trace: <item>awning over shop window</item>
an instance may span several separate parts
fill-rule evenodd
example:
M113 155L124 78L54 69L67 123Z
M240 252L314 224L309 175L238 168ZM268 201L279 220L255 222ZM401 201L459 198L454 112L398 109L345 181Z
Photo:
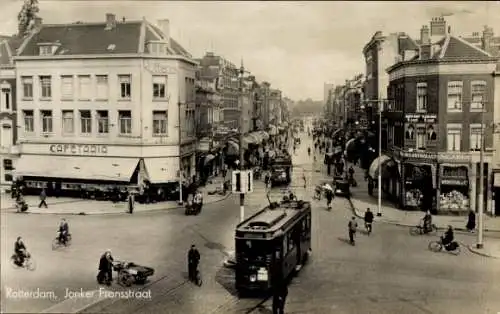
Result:
M177 175L179 170L179 157L162 157L160 158L147 158L144 160L149 179L150 182L154 184L172 182L176 182L178 179Z
M369 173L368 171L369 176L373 179L377 178L379 174L379 161L380 159L380 164L382 168L382 169L386 169L390 167L395 166L395 162L392 159L392 158L386 155L380 155L382 156L376 158L372 163L369 168ZM382 171L382 176L384 176L384 174Z
M249 134L248 133L248 137L252 139L254 145L255 144L260 144L262 142L262 138L260 136L257 132L253 132Z
M213 160L214 158L215 160L215 156L212 154L207 154L209 155L205 156L204 160L204 164L206 164Z
M139 159L133 158L116 158L94 157L56 156L24 155L17 161L15 173L16 176L31 177L40 177L70 179L76 179L108 181L130 182L132 176L138 165Z
M268 140L269 138L269 134L267 132L263 131L259 131L259 133L261 136L263 140Z
M269 129L268 134L271 136L277 135L278 134L278 130L276 126L272 125L269 125Z
M239 155L239 144L235 142L236 141L232 139L227 142L228 146L228 152L227 150L228 155Z

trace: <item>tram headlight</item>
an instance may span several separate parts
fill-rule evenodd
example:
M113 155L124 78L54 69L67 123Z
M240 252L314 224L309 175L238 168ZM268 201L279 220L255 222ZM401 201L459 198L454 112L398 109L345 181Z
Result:
M257 276L255 275L250 275L250 282L255 282L257 280Z

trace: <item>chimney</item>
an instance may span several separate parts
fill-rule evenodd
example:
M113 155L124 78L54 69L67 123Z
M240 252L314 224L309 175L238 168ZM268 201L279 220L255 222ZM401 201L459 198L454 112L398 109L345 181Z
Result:
M164 37L164 41L168 44L170 43L170 24L168 19L162 19L157 21L158 25L158 26L162 32Z
M429 44L430 44L430 31L427 25L423 25L420 31L420 40L422 45Z
M446 26L446 22L443 17L436 17L432 19L430 23L430 30L431 40L433 43L438 40L445 36L446 36L446 32L447 28Z
M426 60L430 59L432 50L430 44L420 45L420 50L419 59L422 60Z
M487 52L490 53L491 53L491 43L494 36L493 28L489 27L486 24L484 27L482 39L482 49Z
M114 14L108 13L106 15L106 25L105 30L111 30L115 28L116 26L116 18Z

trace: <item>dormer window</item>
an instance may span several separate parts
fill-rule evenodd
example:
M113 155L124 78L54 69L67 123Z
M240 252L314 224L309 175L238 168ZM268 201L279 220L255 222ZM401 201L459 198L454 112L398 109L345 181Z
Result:
M60 45L59 43L41 43L43 44L38 44L39 46L39 55L42 56L49 56L54 55Z
M154 41L156 42L148 42L147 45L147 49L149 53L158 55L162 55L166 54L167 50L167 48L166 43L162 42L158 42Z

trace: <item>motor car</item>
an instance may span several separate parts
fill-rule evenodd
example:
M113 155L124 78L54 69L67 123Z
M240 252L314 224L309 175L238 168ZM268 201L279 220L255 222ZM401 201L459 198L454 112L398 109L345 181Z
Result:
M334 189L335 195L350 197L351 193L350 192L350 182L346 179L343 178L339 179L335 179L334 182Z

